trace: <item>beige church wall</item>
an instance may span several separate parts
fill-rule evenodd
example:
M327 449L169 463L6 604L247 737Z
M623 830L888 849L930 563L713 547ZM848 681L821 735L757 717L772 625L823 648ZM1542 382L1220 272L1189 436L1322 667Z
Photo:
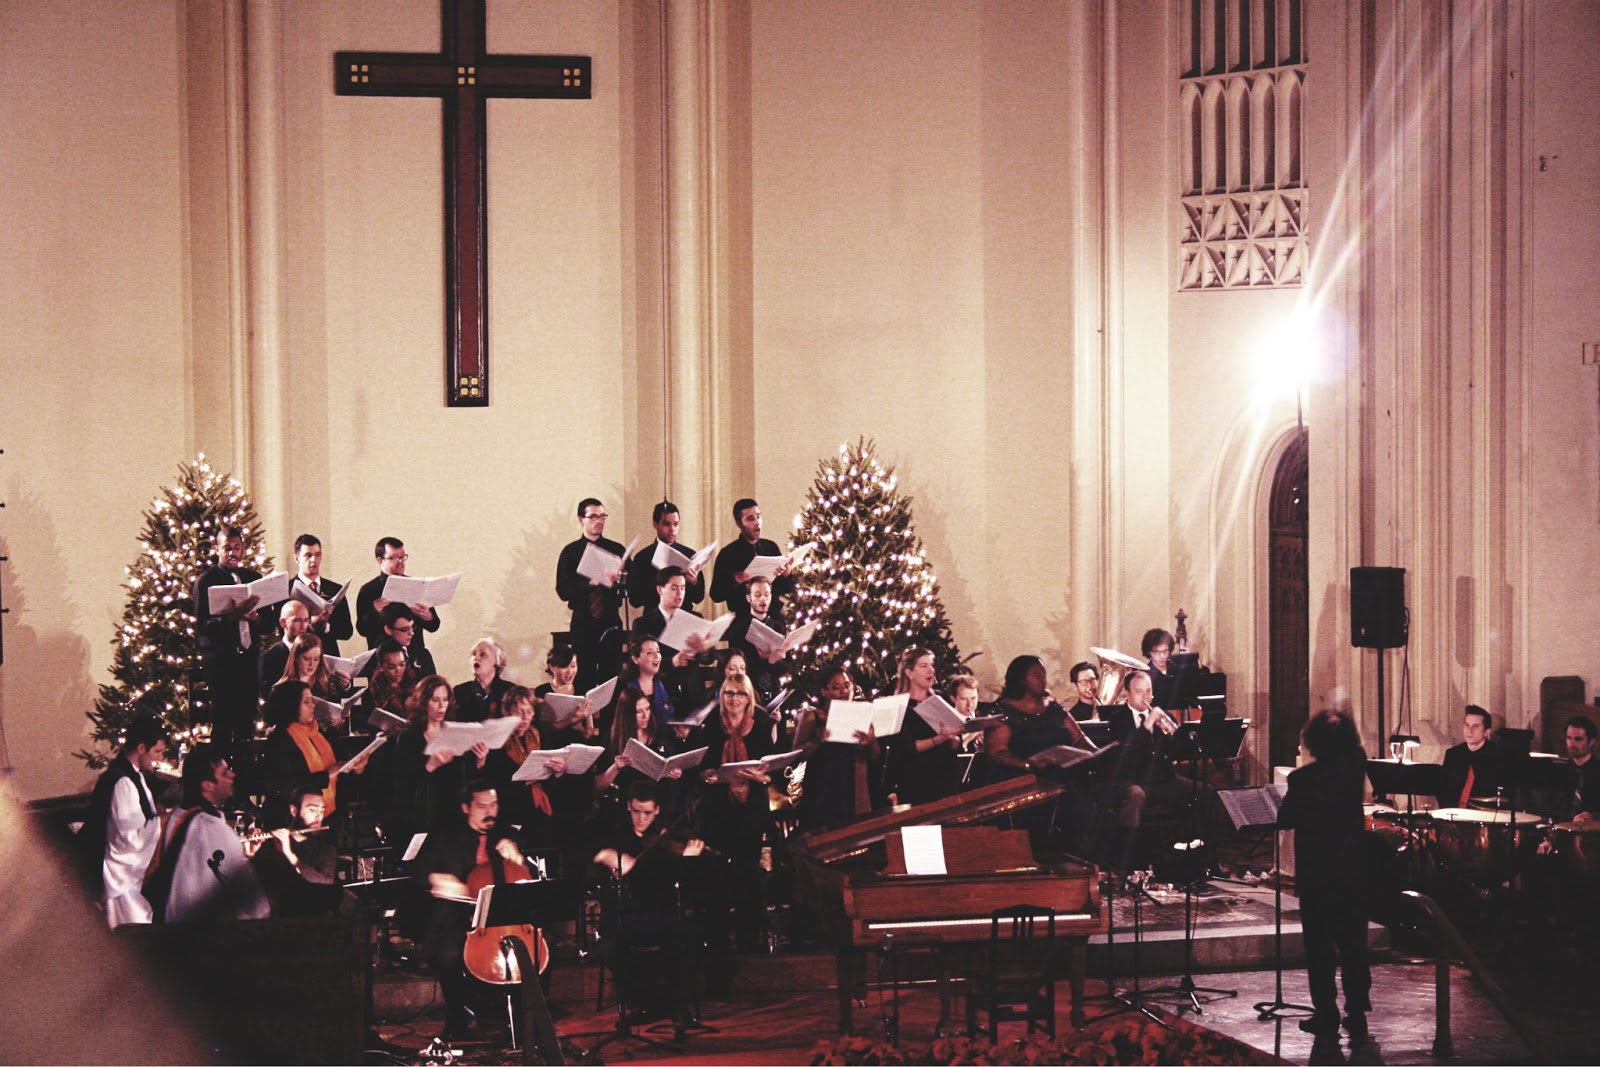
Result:
M1171 521L1171 457L1179 427L1174 421L1189 405L1171 377L1174 212L1177 186L1171 142L1176 88L1174 45L1177 30L1166 4L1106 5L1116 39L1114 155L1106 162L1115 196L1107 301L1112 350L1106 476L1112 505L1104 536L1116 546L1111 556L1105 636L1120 650L1137 657L1140 635L1151 626L1172 627L1172 580L1175 546Z
M1292 356L1279 340L1303 296L1298 289L1176 293L1172 300L1170 385L1174 409L1171 431L1171 587L1164 616L1151 624L1173 629L1175 611L1185 610L1190 647L1210 669L1228 673L1229 714L1251 718L1254 724L1246 746L1257 770L1265 769L1270 737L1266 510L1273 474L1297 426L1294 400L1269 384L1268 366ZM1313 644L1329 632L1323 620L1311 619ZM1318 421L1308 409L1303 415L1315 449ZM1132 635L1130 652L1138 653L1137 635Z
M1581 362L1584 342L1600 342L1600 206L1600 152L1592 132L1600 128L1600 86L1592 76L1593 58L1600 50L1600 7L1578 0L1530 5L1533 56L1527 89L1531 111L1526 154L1519 162L1526 176L1528 253L1526 374L1522 395L1526 484L1522 520L1525 578L1509 579L1526 590L1526 632L1512 635L1520 654L1515 689L1529 725L1537 726L1538 685L1546 675L1579 675L1585 679L1587 697L1592 701L1600 684L1600 666L1591 627L1600 610L1600 386L1600 366ZM1589 357L1600 363L1600 350Z
M1067 15L1054 5L761 3L752 16L752 154L756 496L779 539L802 504L820 459L859 437L871 437L913 498L913 521L938 572L957 641L986 681L997 681L1010 656L1040 651L1062 668L1067 569L1061 550L1070 530L1070 226L1073 50Z
M5 662L0 668L0 724L16 790L23 798L56 795L84 787L92 777L70 753L88 743L86 713L109 669L112 636L124 604L124 567L134 559L143 508L193 447L185 269L181 20L173 2L53 2L0 5L0 213L7 239L0 243L0 273L7 281L0 312L0 513L0 578L3 582Z
M654 413L635 393L625 299L622 57L623 20L614 4L489 4L488 47L498 53L582 53L594 56L594 98L586 101L491 101L488 110L491 406L449 409L443 404L441 108L428 100L337 97L330 91L333 54L339 49L433 52L440 46L436 0L367 3L291 4L283 7L284 241L285 342L291 369L284 389L287 523L273 535L281 552L302 529L323 537L330 577L375 575L372 547L378 536L397 535L407 544L412 575L464 572L465 580L429 645L442 672L455 681L467 675L470 643L486 633L502 641L521 680L539 681L551 630L566 629L566 615L553 590L559 547L577 536L576 503L587 494L605 499L611 518L607 533L625 542L649 520L626 510L635 427Z

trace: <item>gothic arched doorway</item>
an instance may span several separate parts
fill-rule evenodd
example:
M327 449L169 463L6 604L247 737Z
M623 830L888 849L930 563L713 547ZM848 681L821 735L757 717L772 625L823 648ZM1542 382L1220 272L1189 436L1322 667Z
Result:
M1270 673L1270 753L1273 766L1294 766L1298 751L1298 736L1309 715L1309 627L1307 543L1308 537L1308 457L1306 432L1300 429L1280 458L1273 476L1268 508Z

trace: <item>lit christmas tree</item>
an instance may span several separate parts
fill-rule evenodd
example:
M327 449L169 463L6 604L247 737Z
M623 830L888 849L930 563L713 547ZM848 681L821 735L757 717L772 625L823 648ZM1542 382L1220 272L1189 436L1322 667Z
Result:
M119 747L129 722L148 714L163 720L178 743L192 742L190 707L203 708L207 699L200 673L192 596L195 581L213 559L218 530L229 525L245 530L244 566L264 573L272 569L257 516L239 481L214 471L201 453L193 464L180 464L177 484L164 488L144 515L140 554L127 570L128 601L114 639L113 684L102 684L95 708L88 713L96 743ZM109 752L84 750L76 754L94 768L106 765Z
M795 680L811 687L825 667L844 664L869 696L893 693L899 653L917 644L933 651L941 679L963 665L938 590L937 578L912 527L910 498L899 493L893 467L886 467L875 457L873 441L858 441L854 446L841 445L837 456L822 461L794 536L795 543L815 542L817 547L801 562L797 617L791 626L817 620L819 630L807 646L793 654Z

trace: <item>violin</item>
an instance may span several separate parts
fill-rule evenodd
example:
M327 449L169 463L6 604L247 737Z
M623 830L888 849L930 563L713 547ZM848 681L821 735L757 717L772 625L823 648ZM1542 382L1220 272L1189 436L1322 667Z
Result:
M503 950L502 939L509 937L521 940L541 975L549 965L549 949L539 928L530 923L468 930L462 956L468 972L485 983L500 985L521 984L523 980L517 954ZM468 893L475 898L485 886L534 881L530 871L521 863L508 860L491 849L488 862L475 867L467 879Z

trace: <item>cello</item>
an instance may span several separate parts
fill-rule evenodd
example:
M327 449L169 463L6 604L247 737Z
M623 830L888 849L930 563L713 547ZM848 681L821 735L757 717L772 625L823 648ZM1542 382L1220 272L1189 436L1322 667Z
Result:
M530 923L478 928L468 930L463 950L463 959L468 972L485 983L499 985L520 985L523 980L517 954L501 944L504 938L513 938L522 942L540 974L549 966L549 951L540 929ZM531 872L521 863L508 860L491 848L488 861L475 867L467 879L468 893L475 898L485 886L534 881Z

